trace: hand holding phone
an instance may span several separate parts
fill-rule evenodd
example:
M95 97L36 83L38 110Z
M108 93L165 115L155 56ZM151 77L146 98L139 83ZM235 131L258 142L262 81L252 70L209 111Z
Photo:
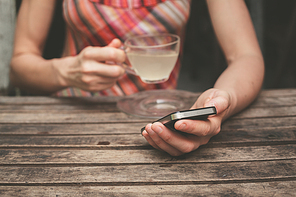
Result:
M217 114L216 108L213 106L214 107L209 107L194 109L190 110L180 111L174 112L163 117L153 122L160 122L170 129L170 130L177 131L182 132L180 131L175 129L174 126L175 122L179 120L185 119L198 120L204 120L208 118L208 116ZM145 126L141 129L141 133L145 130Z

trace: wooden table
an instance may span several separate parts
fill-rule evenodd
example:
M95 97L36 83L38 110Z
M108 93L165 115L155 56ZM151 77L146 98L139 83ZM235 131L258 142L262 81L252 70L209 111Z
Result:
M166 195L183 196L296 196L296 89L263 91L255 103L241 113L233 117L224 123L221 132L206 145L191 153L180 157L172 157L150 147L140 133L140 128L152 120L131 117L117 110L116 103L117 98L112 98L108 101L103 98L61 98L39 97L0 97L0 196L162 196Z

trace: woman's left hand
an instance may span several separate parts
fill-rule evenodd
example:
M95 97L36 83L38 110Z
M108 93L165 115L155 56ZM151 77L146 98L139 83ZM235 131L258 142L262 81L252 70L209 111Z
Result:
M225 91L217 89L209 89L200 95L196 102L190 109L194 109L204 107L215 106L217 111L217 115L208 117L208 119L204 120L180 120L175 123L175 128L183 133L169 130L166 126L159 122L154 122L156 123L146 125L145 130L141 133L149 143L152 146L157 149L162 150L168 153L173 156L178 156L183 154L188 153L196 149L200 146L205 144L209 141L211 137L219 133L220 131L222 122L227 115L230 104L231 106L231 101L230 94Z

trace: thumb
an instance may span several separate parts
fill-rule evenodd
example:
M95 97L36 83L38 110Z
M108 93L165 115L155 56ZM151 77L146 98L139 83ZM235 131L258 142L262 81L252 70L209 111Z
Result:
M122 42L117 38L113 39L108 45L108 47L120 48L122 46Z
M220 114L224 112L229 106L230 105L229 96L225 95L220 95L218 92L218 94L213 96L212 98L208 99L208 100L204 105L204 107L216 106L215 107L217 111L217 114Z

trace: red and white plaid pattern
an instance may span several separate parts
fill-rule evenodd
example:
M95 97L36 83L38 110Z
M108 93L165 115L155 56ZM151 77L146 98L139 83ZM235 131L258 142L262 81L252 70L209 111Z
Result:
M64 56L77 55L81 50L87 46L105 46L115 38L119 38L123 42L129 36L144 34L161 33L170 33L179 35L181 38L181 47L186 23L189 17L190 5L190 0L64 0L63 6L64 12L64 17L67 25L66 38L66 47L64 51ZM57 93L58 96L85 96L102 95L111 96L132 94L140 91L154 89L172 89L176 88L178 76L180 68L180 59L179 59L167 82L156 84L146 84L141 81L139 77L129 74L125 74L112 88L102 91L94 93L87 92L76 88L68 88Z

